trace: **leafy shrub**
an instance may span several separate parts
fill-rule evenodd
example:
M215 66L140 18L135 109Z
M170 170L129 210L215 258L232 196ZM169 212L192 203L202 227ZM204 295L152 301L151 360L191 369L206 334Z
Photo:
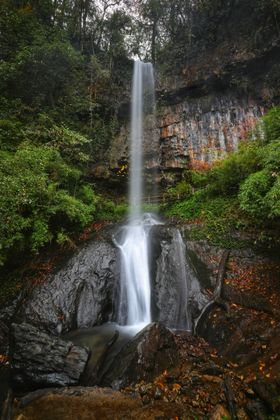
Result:
M1 119L0 122L0 146L2 150L15 150L18 145L22 139L22 127L21 123L15 120L7 119Z
M204 195L202 191L197 191L189 198L182 201L179 201L166 207L164 213L168 216L173 216L187 220L191 220L200 217L201 211L203 207L204 199Z
M208 183L208 175L209 171L202 171L200 172L196 170L192 170L189 175L191 184L194 188L200 188L205 187Z
M270 210L266 197L272 185L272 181L271 176L268 171L265 169L250 175L244 182L241 186L239 196L240 205L241 209L254 216L267 218L269 216Z
M185 198L191 195L192 193L192 188L190 184L184 180L182 180L174 187L172 187L168 188L165 194L166 199L169 200L177 199L178 196L181 199Z
M280 169L280 139L279 139L260 148L258 152L261 161L261 165L268 170L274 172L278 172Z
M258 142L248 142L240 146L239 152L230 154L226 159L218 163L212 168L208 174L208 182L209 190L212 194L235 195L238 193L240 183L250 174L258 169L260 165L260 158L258 152Z
M267 202L270 208L270 217L280 217L280 176L278 176L269 192L267 194L266 199L267 197Z
M271 142L276 140L280 140L280 106L272 108L263 118L262 121L262 126L264 131L265 137L266 142Z
M117 221L124 217L128 212L128 205L127 203L123 203L117 204L110 200L100 196L99 195L97 203L97 207L96 218L99 220L104 220Z
M31 250L35 253L43 246L57 236L57 233L64 229L69 232L81 229L92 221L96 209L95 196L90 186L81 184L81 172L65 163L58 151L53 148L45 146L38 147L23 143L16 153L0 151L0 186L1 190L0 203L0 216L1 220L0 233L0 259L2 263L14 247Z

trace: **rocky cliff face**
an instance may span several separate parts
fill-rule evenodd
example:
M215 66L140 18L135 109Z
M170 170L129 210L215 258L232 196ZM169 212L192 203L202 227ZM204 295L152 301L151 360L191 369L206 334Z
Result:
M184 57L177 60L164 75L158 73L157 112L157 128L149 139L145 139L146 170L153 173L154 169L158 169L161 175L159 180L170 179L170 174L179 174L190 165L194 165L198 162L211 162L238 148L238 144L247 135L267 109L280 102L280 32L277 14L269 2L246 0L228 0L215 9L195 12L193 18L192 41L184 49ZM111 168L116 171L124 163L128 162L129 150L128 146L129 130L128 124L124 124L120 133L113 143L109 156Z
M255 125L264 112L264 108L249 98L237 98L229 94L216 96L212 94L204 97L192 99L186 99L179 103L162 108L162 117L159 121L160 133L160 146L161 168L165 170L176 168L185 169L188 163L193 163L197 161L210 162L224 156L226 153L237 149L238 144Z

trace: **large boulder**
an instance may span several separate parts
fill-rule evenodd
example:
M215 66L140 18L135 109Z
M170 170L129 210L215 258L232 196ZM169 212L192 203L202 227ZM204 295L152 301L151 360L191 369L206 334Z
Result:
M113 387L115 389L120 389L126 386L134 384L141 380L149 381L167 369L169 369L177 363L179 358L179 353L172 332L159 323L152 323L145 328L140 332L129 342L121 350L113 361L104 375L101 381L102 385Z
M39 387L62 386L77 385L81 376L84 371L89 355L89 349L75 345L71 342L62 340L55 336L46 333L28 324L22 324L12 324L11 331L10 353L13 382L15 386L25 390L28 389L34 389Z
M56 334L78 328L88 328L112 320L114 313L114 300L115 286L118 281L118 277L117 250L108 242L99 239L95 241L90 242L78 251L63 267L53 274L42 284L36 287L27 296L25 302L21 306L16 319L20 322L25 322L43 328L47 331Z
M158 321L171 328L192 330L193 319L197 317L204 306L208 303L209 299L203 292L204 285L200 284L199 277L192 262L187 254L187 250L178 227L167 225L157 225L152 227L150 235L151 265L151 273L154 280L152 284L152 303L153 319Z

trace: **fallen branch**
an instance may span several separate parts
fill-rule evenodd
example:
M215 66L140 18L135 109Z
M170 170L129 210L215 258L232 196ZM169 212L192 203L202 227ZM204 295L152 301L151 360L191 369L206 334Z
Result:
M194 333L197 334L201 326L207 318L213 307L216 306L222 307L224 309L228 312L229 309L227 304L223 300L221 297L222 293L223 284L226 270L226 265L230 254L229 250L224 251L221 259L219 265L217 276L216 286L214 291L212 300L205 305L197 319L195 321L194 329Z

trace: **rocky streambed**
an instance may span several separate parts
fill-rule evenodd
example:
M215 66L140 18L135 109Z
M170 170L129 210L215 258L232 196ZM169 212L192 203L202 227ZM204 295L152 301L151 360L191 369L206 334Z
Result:
M10 387L3 410L3 419L74 419L176 418L189 419L198 418L267 419L279 414L280 378L280 339L279 310L280 290L279 265L278 260L258 255L250 249L227 252L210 246L205 241L187 242L187 270L189 281L188 305L192 322L192 332L171 330L163 326L169 323L169 308L176 304L178 294L169 292L168 283L174 284L174 262L170 256L164 260L165 274L160 276L164 255L174 237L174 226L163 226L154 228L153 236L154 250L153 278L158 279L154 284L153 314L155 322L135 335L115 324L119 277L118 252L111 240L112 231L107 229L100 233L98 238L89 241L64 263L58 265L44 281L22 292L11 305L1 310L0 324L2 361L7 363L6 354L12 369ZM3 371L3 365L0 374L4 378Z

